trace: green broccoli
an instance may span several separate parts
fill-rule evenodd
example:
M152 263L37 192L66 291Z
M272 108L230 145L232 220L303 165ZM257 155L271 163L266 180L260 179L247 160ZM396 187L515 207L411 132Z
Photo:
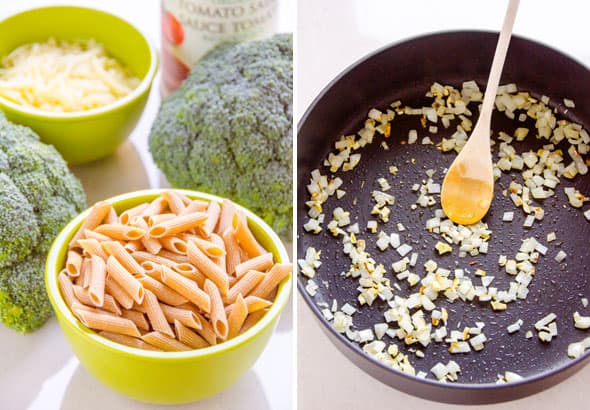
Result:
M292 98L293 47L291 34L278 34L266 40L226 45L216 48L195 66L180 88L163 102L150 134L149 145L155 162L173 186L201 190L228 197L252 210L266 221L283 237L291 233L292 221Z
M39 141L39 137L29 128L13 124L6 120L0 111L0 320L6 325L24 333L35 329L42 325L51 314L51 308L45 290L43 276L46 254L52 242L64 225L85 207L85 196L80 183L69 171L65 162L54 148Z

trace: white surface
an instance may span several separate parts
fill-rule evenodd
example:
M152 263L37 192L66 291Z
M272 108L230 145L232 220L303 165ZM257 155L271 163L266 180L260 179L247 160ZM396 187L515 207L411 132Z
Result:
M298 0L298 10L296 88L297 120L303 114L315 96L341 71L364 55L390 43L432 32L463 29L500 30L507 1L429 0L400 1L382 0ZM465 406L444 405L416 398L385 386L360 370L339 353L324 334L303 300L298 297L298 403L300 409L366 409L395 408L407 410L428 409L447 410ZM590 2L566 0L557 2L546 0L522 0L513 33L547 44L568 54L590 67L590 48L584 33L590 11ZM476 407L480 409L589 409L587 391L590 384L590 365L581 372L564 382L542 393L510 403Z
M0 410L32 410L155 409L162 407L143 404L126 398L112 391L93 378L79 363L72 353L55 320L51 320L38 331L24 336L0 325L0 346L2 353L0 364ZM288 410L292 408L293 354L292 307L289 303L268 346L254 366L235 386L215 397L188 405L165 407L172 409ZM149 187L158 187L162 178L154 165L147 149L147 138L151 124L159 106L159 78L157 77L144 113L129 141L123 145L114 156L92 164L77 167L73 170L83 181L89 203L124 192ZM0 19L21 10L38 6L58 4L78 4L103 9L125 18L141 29L159 46L159 0L112 0L58 1L42 0L12 1L0 0ZM289 0L280 0L279 29L286 32L294 30L294 3Z

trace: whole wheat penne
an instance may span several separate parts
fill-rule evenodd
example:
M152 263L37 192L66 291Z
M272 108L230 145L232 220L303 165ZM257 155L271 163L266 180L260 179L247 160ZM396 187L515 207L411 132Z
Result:
M141 251L137 252L134 252L130 255L139 262L150 261L160 265L167 266L170 268L178 264L174 261L157 255L154 255L148 252Z
M80 274L82 262L82 256L77 252L73 250L69 250L67 254L66 265L66 270L67 274L71 277L78 277Z
M292 270L292 265L289 263L282 263L278 264L275 264L267 273L264 278L261 282L249 295L266 298L270 295L272 291L276 289L279 284L287 277L291 274Z
M231 275L235 275L235 269L241 262L240 248L238 243L233 234L233 229L229 226L222 234L222 238L224 242L225 246L226 254L226 271Z
M162 266L161 278L163 283L171 288L192 302L206 313L210 313L211 309L211 303L210 296L205 292L193 281L185 277L165 266Z
M218 288L211 280L207 279L204 285L204 289L211 299L211 306L210 317L213 328L218 337L224 340L228 337L228 323L221 295Z
M188 263L181 263L183 264L178 264L173 267L174 271L191 280L195 281L201 289L204 284L206 277L192 265Z
M260 310L248 315L241 328L239 334L241 334L247 331L248 330L261 320L264 315L268 312L268 309L262 309L264 310Z
M192 200L185 208L180 214L182 215L185 214L195 212L202 212L207 210L209 203L209 202L201 200Z
M273 266L273 253L265 253L247 261L243 262L236 266L235 273L236 277L240 278L244 275L249 271L254 270L264 272Z
M177 306L189 302L186 298L175 291L154 278L147 276L142 276L137 279L143 284L144 288L149 290L156 295L159 300L169 305L173 306Z
M124 250L130 253L137 251L141 251L145 249L145 248L142 243L141 240L136 240L132 241L127 241L123 246Z
M187 246L185 241L177 237L170 236L166 237L159 238L159 240L163 248L173 253L182 255L186 255L187 250Z
M161 350L147 343L140 339L133 337L119 334L106 331L100 331L99 334L104 337L114 342L125 345L131 347L147 350L157 351L161 351Z
M111 277L132 297L135 302L140 303L143 301L144 295L144 289L140 282L112 255L107 260L107 271L110 277Z
M218 248L222 250L221 254L218 256L211 257L211 259L222 271L226 272L226 256L225 245L223 240L220 236L215 233L211 233L210 239Z
M165 334L171 337L175 336L164 314L156 296L150 291L146 289L144 299L141 304L145 309L151 325L154 330Z
M149 227L156 225L162 222L171 220L177 217L177 215L173 213L166 213L162 214L158 214L152 215L147 218L147 222Z
M166 200L171 211L177 215L181 214L186 207L186 206L182 199L180 194L175 191L167 190L162 193L162 197Z
M112 296L120 305L126 309L131 309L134 303L133 298L109 275L106 277L105 288L106 292Z
M229 278L225 271L223 270L212 261L190 240L187 244L187 254L190 262L197 267L199 271L212 280L214 284L218 287L222 295L225 296L229 289Z
M91 255L91 277L89 285L88 292L90 298L93 304L98 307L102 307L104 302L105 283L106 277L106 265L103 259L95 255Z
M143 313L136 310L123 310L123 311L121 316L134 322L139 329L146 331L150 331L150 326ZM145 303L145 298L144 301Z
M162 249L158 254L158 256L169 259L177 263L185 263L189 262L188 256L168 251L169 250Z
M79 319L86 327L97 330L105 330L110 332L122 334L130 336L138 337L142 336L135 324L131 320L115 316L102 313L97 313L80 309L73 309Z
M220 216L221 208L219 204L215 201L211 201L208 207L206 212L208 216L204 224L202 225L201 230L204 234L204 238L209 238L214 231L217 225Z
M99 202L93 206L88 215L76 233L71 240L69 247L72 248L78 246L77 240L84 238L84 231L87 229L92 230L96 227L103 222L109 211L111 207L109 203L103 202Z
M68 307L71 307L73 303L77 301L73 289L73 284L68 276L65 271L61 271L58 276L58 281L60 289L61 294Z
M248 314L248 308L241 294L239 294L227 319L228 323L228 338L232 338L238 335Z
M96 306L90 296L89 291L78 285L73 285L73 291L75 296L78 301L83 304L91 307ZM118 303L116 301L111 295L105 293L104 298L103 305L99 306L104 310L113 313L119 317L122 313Z
M203 224L207 218L207 213L196 212L188 214L182 215L175 218L153 225L148 232L151 237L159 238L184 232L199 226Z
M111 238L105 235L96 232L92 230L86 229L84 232L85 239L95 239L100 242L113 240Z
M247 218L240 212L235 212L232 221L232 226L235 237L241 248L246 251L250 258L253 258L266 252L259 244L247 225Z
M141 336L142 340L151 345L168 352L183 351L187 351L192 349L185 344L171 337L159 332L155 331Z
M114 224L118 223L118 219L119 221L117 214L115 210L111 205L109 208L108 212L103 222L107 224Z
M196 332L207 341L211 345L217 344L217 335L211 323L202 315L198 312L196 307L190 303L183 305L179 306L179 308L187 309L192 310L195 315L199 318L202 328Z
M128 209L121 213L121 214L118 219L119 223L126 225L130 223L132 219L142 214L143 212L150 205L147 203L142 203L132 208Z
M109 257L106 253L102 248L99 241L95 239L79 239L78 242L79 246L82 247L85 256L96 255L100 257L105 261Z
M259 310L261 310L271 306L273 303L265 299L254 296L247 296L244 300L248 309L248 313L253 313ZM229 315L234 305L228 305L225 309L227 314Z
M120 240L139 240L144 236L146 232L139 228L132 226L117 224L104 224L95 228L95 231L104 235L108 236L113 239Z
M254 270L252 270L247 273L240 279L230 288L228 293L225 299L226 303L230 304L234 303L238 294L249 295L264 279L266 275L265 273Z
M216 230L217 233L222 234L226 231L227 228L232 228L232 220L233 216L237 211L235 204L231 201L227 199L223 199L221 206L221 210L219 219Z
M159 196L150 203L147 208L144 209L140 215L142 217L148 217L154 215L163 213L167 206L167 202L165 198L161 196Z
M179 236L185 240L185 242L191 241L209 257L214 258L225 255L225 243L222 248L218 243L215 243L209 240L202 239L196 235L188 234L179 234Z
M82 262L81 271L79 276L75 278L74 279L74 284L81 286L84 288L88 288L90 281L90 266L91 262L90 258L84 258Z
M166 305L167 304L160 304L161 309L166 319L169 323L173 323L176 320L180 322L184 325L198 330L202 328L202 325L199 317L196 316L192 310L179 308Z
M143 273L144 271L140 264L127 252L121 243L114 241L109 241L101 243L104 250L110 255L116 258L116 259L129 273L136 274Z
M140 240L143 245L148 252L153 254L157 254L162 249L162 245L160 243L158 239L150 237L149 235L144 235ZM147 222L141 218L137 218L134 222L135 226L136 226L147 231L149 228Z
M198 335L187 327L177 320L174 320L174 325L176 336L179 341L189 346L194 349L204 348L209 346L209 343L205 339Z

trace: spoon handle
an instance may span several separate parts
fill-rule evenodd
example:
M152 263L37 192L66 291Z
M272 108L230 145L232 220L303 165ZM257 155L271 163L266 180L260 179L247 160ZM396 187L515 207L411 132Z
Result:
M480 117L491 118L492 110L500 80L505 59L510 41L511 35L519 4L519 0L509 0L509 2L503 25L496 48L486 88Z

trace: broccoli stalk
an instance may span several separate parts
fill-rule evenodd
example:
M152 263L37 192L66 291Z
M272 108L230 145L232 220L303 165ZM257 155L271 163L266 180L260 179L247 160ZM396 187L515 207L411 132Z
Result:
M280 34L265 40L226 45L216 48L195 66L181 87L164 102L153 125L149 139L150 150L156 163L173 186L206 191L232 199L259 215L283 237L291 233L292 218L292 35Z
M35 329L42 325L51 314L51 308L45 290L43 277L46 254L53 240L66 223L85 207L85 196L80 183L69 171L65 162L54 148L40 142L38 136L29 128L12 124L0 112L0 320L6 325L24 333Z

